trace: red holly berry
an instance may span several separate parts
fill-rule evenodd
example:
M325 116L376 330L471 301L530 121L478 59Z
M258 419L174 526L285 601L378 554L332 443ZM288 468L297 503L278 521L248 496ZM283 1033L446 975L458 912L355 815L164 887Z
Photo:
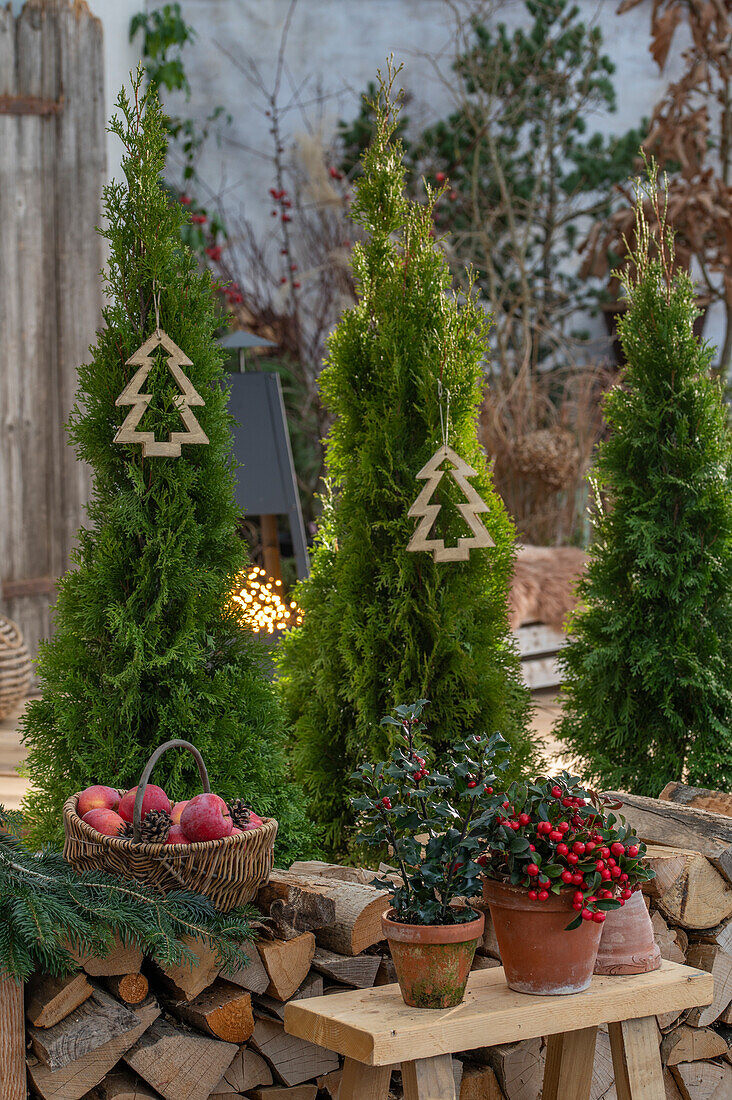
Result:
M605 881L609 880L611 877L611 871L606 868L600 872L602 880Z
M443 171L438 171L435 176L436 181L439 183L443 183L446 179L446 175Z
M558 829L552 829L549 834L550 839L553 841L561 841L563 836L563 832Z
M573 853L569 853L567 856L567 860L570 865L575 866L579 861L579 857Z
M585 908L582 911L582 920L589 921L593 919L593 913L589 909Z
M637 858L639 854L639 845L630 845L627 850L627 855L631 858Z
M547 890L543 889L538 892L538 899L543 901L548 899L549 895Z
M619 857L625 854L625 847L621 842L615 841L611 846L611 852L614 856Z
M561 873L561 880L566 884L571 884L573 881L573 875L571 871L566 870Z
M493 787L491 786L485 786L484 788L484 792L488 794L492 794L493 792Z
M586 844L580 841L575 841L572 846L572 851L578 855L582 855L585 854L586 848Z
M293 287L296 288L300 288L301 284L299 281L294 281L293 283Z
M180 196L179 201L182 205L186 205L186 206L190 205L192 201L190 196L184 194Z
M539 869L538 865L534 863L530 863L526 869L528 876L535 876L539 874Z
M629 881L629 877L627 873L622 873L619 878L619 880L621 883Z
M502 803L502 808L507 810L510 809L510 804L507 800Z
M292 220L292 216L286 213L283 213L281 217L282 222L284 223L291 222Z
M291 264L290 265L290 271L293 272L297 270L297 264L293 263Z
M573 902L579 902L583 901L583 895L582 891L576 891L573 896Z
M392 805L390 800L388 797L384 797L380 800L385 809L391 809Z
M467 786L470 789L475 788L477 784L475 780L472 779L468 781Z
M518 831L520 829L520 825L518 821L519 820L513 820L509 822L509 824L510 828L514 831Z
M575 911L579 911L583 909L584 905L583 900L579 900L581 901L573 902L573 908Z
M287 282L288 281L286 276L282 276L280 279L280 284L286 284Z
M559 843L556 850L558 854L563 856L567 856L569 852L567 845L563 843Z
M581 873L573 873L571 880L574 884L578 886L583 884L584 878Z
M621 874L621 869L616 866L611 869L611 875L613 879L618 878Z
M566 796L562 798L562 805L566 808L572 807L573 803L573 799Z
M206 215L202 214L194 214L191 218L192 223L197 224L203 224L207 221Z
M621 899L626 900L630 899L632 895L632 891L626 888L622 891L620 895Z
M587 854L590 854L596 848L596 844L591 841L586 843L585 848Z
M607 859L611 854L611 850L607 847L603 847L601 850L601 854L604 859Z
M449 197L450 201L456 201L458 197L458 193L454 190L449 193Z
M533 852L536 850L535 847L535 845L530 843L529 846L529 850Z
M525 826L529 824L531 819L529 815L525 813L520 813L518 820L520 825Z
M538 895L536 891L532 889L528 891L528 896L530 900L537 900Z
M604 912L599 911L594 913L592 917L593 922L600 924L604 922L606 918L606 916Z
M559 786L555 786L551 788L551 793L554 798L558 799L562 797L562 790Z
M595 869L601 873L605 868L605 863L602 859L595 862Z
M563 821L557 825L557 829L563 833L567 832L570 827L569 822Z

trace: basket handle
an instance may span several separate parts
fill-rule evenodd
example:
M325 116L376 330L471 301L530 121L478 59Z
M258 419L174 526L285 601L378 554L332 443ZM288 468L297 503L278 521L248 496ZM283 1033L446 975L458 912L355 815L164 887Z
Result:
M149 759L144 769L138 785L133 812L133 838L136 843L141 843L141 827L143 799L153 769L161 755L170 749L179 747L187 749L195 758L201 779L204 793L211 793L210 782L204 761L198 749L188 741L175 739L164 743L155 750Z

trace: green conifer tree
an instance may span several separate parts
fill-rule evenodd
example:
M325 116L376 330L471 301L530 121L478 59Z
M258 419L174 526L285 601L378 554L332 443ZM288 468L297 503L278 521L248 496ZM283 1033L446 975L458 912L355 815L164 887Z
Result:
M443 252L434 243L432 225L433 193L425 206L406 198L401 142L395 138L399 108L392 100L392 71L374 106L377 118L374 141L364 156L352 214L367 236L353 251L358 303L344 314L329 343L329 360L322 374L321 393L334 421L326 443L330 493L325 499L311 575L297 590L305 621L282 642L279 665L283 693L295 733L294 752L298 773L310 796L312 816L326 827L327 844L335 851L346 848L352 816L348 801L352 770L364 756L384 759L389 733L378 721L397 704L421 697L428 699L428 735L438 751L467 731L501 731L513 743L515 767L527 766L534 753L526 729L528 697L521 681L517 652L507 625L507 597L514 559L514 527L494 489L477 437L477 415L482 393L487 318L471 297L458 304ZM468 561L436 564L431 554L406 551L417 521L407 515L424 483L414 479L442 442L438 381L443 381L442 416L446 422L449 390L448 445L478 473L471 481L490 509L481 517L496 547L472 551ZM456 506L466 499L451 477L442 477L432 502L443 505L434 529L449 547L470 533Z
M171 200L161 182L167 142L157 96L143 93L138 72L131 102L123 90L111 128L124 145L123 181L105 188L104 203L110 255L105 275L108 302L90 363L79 369L79 389L69 428L79 458L91 464L94 482L88 527L80 531L75 566L60 582L53 639L41 647L38 668L43 697L29 706L25 723L31 791L25 805L34 840L52 839L61 833L61 805L69 794L93 783L134 786L152 750L166 739L181 737L197 744L208 766L213 789L225 797L239 796L258 811L280 821L280 859L301 850L313 831L304 816L304 801L286 771L282 716L261 644L233 617L230 601L234 578L247 565L243 544L237 535L231 433L221 355L214 336L218 320L209 271L200 271L179 236L186 208ZM156 303L161 327L194 364L184 370L205 404L193 410L210 443L182 446L181 457L145 457L139 444L115 444L114 437L130 408L114 404L136 369L125 362L157 329ZM184 429L174 399L180 392L162 357L156 361L143 389L154 397L137 430L155 432L157 441ZM176 800L192 796L201 786L191 754L172 751L161 758L153 777Z
M732 448L721 388L708 372L714 350L694 337L692 325L697 314L692 281L686 272L674 270L673 239L667 224L654 166L646 181L639 182L636 211L636 244L626 282L629 309L618 327L628 364L623 380L606 398L605 417L610 435L601 446L594 472L597 502L589 567L580 587L581 606L570 626L575 639L563 652L565 714L558 735L582 761L589 777L609 786L655 796L668 781L685 777L692 784L729 790L732 771Z

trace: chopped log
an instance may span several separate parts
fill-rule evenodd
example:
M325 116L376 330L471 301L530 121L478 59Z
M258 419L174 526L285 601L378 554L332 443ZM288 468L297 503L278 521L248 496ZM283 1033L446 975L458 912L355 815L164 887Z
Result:
M507 1100L534 1100L541 1094L545 1057L540 1039L536 1038L513 1043L481 1048L471 1051L471 1059L490 1066L494 1070L500 1086Z
M335 917L327 926L316 929L316 938L319 945L344 955L355 956L382 940L384 936L380 917L389 907L390 892L357 882L345 882L335 878L321 877L298 880L303 888L320 887L335 904Z
M320 1076L317 1080L317 1084L319 1091L325 1092L330 1100L339 1100L343 1071L339 1069Z
M691 787L679 782L671 782L660 792L659 800L670 801L682 805L704 810L725 816L732 816L732 794L701 788Z
M33 1056L27 1060L28 1073L35 1091L46 1100L80 1100L91 1089L98 1085L124 1054L154 1022L160 1014L159 1006L152 997L146 1002L132 1009L138 1020L138 1026L132 1031L128 1032L61 1069L53 1071Z
M454 1056L451 1056L452 1071L456 1098L459 1096L460 1089L464 1071L464 1067L462 1061Z
M157 1094L150 1090L140 1078L123 1070L119 1070L105 1077L92 1093L94 1100L158 1100Z
M257 1087L270 1085L273 1081L271 1070L266 1062L259 1054L245 1046L241 1048L226 1071L222 1079L213 1090L211 1096L217 1096L228 1093L240 1094Z
M297 861L291 864L289 870L290 874L310 880L320 878L329 879L363 885L370 885L379 872L371 869L339 865L316 860L309 861Z
M494 1070L489 1066L474 1065L467 1063L463 1065L463 1072L458 1095L460 1100L504 1100L504 1095L500 1088Z
M192 1001L181 1001L165 996L161 997L164 1007L173 1015L207 1035L230 1043L243 1044L250 1038L254 1028L251 994L240 987L219 978Z
M317 1085L311 1084L302 1084L294 1087L273 1086L251 1090L247 1095L253 1100L315 1100L318 1090Z
M732 1094L732 1069L729 1065L710 1062L691 1062L672 1067L672 1072L678 1084L683 1100L728 1100Z
M247 945L247 951L248 961L247 965L238 969L234 972L224 974L227 980L254 993L264 993L269 985L270 979L262 961L256 944Z
M671 1069L664 1068L663 1077L665 1100L684 1100L684 1099ZM611 1100L615 1100L614 1096Z
M116 1001L100 988L95 986L90 997L56 1024L48 1028L28 1027L27 1034L34 1053L38 1059L52 1070L60 1069L135 1029L139 1023L137 1016L127 1007Z
M382 956L380 960L379 967L374 983L377 986L396 983L397 979L396 970L391 956Z
M193 965L184 961L179 965L173 965L163 968L151 963L154 972L163 986L174 995L183 1000L192 1001L218 977L221 968L216 961L215 951L207 939L197 939L191 936L183 936L180 941L192 951L196 959Z
M93 987L84 973L77 973L65 978L36 974L27 983L25 993L25 1015L29 1022L37 1028L46 1028L54 1026L92 995Z
M276 1021L260 1019L256 1023L250 1045L267 1060L278 1078L285 1084L289 1086L297 1085L339 1068L339 1056L333 1052L286 1033L282 1024Z
M256 899L258 907L268 913L278 926L283 926L299 933L325 927L330 925L336 920L335 903L329 893L328 887L306 881L291 872L275 870L271 874L268 883L260 889Z
M266 990L267 994L281 1001L289 1000L308 974L315 951L315 938L312 933L306 932L289 941L275 940L269 942L260 940L258 947L260 957L269 977L269 982Z
M108 977L103 979L104 985L114 996L128 1004L137 1004L143 1002L148 995L149 989L148 979L140 972Z
M255 995L255 1015L262 1015L266 1018L274 1018L283 1021L287 1004L265 994ZM323 976L311 972L290 999L290 1001L320 996L324 994Z
M694 943L689 946L687 957L688 965L712 973L714 981L714 993L712 1003L707 1006L692 1008L687 1019L689 1024L696 1027L702 1027L714 1022L732 1001L732 957L715 945Z
M650 915L654 934L654 939L661 952L662 959L684 964L686 959L686 950L688 946L688 939L681 929L670 928L659 911L655 911Z
M689 929L701 929L714 927L732 915L732 888L726 880L711 864L706 858L691 850L653 845L648 848L647 864L657 873L645 886L645 892L654 899L663 914L673 922Z
M589 1100L610 1100L610 1096L614 1098L614 1083L615 1077L609 1035L607 1029L599 1028L596 1035L595 1050Z
M471 898L470 903L471 907L483 913L485 920L483 937L477 948L477 953L483 955L498 959L500 960L500 953L491 915L488 903L483 901L483 899Z
M695 934L695 938L706 943L715 944L730 954L732 954L732 919L728 919L713 928L701 930Z
M724 1038L710 1027L695 1027L684 1024L663 1038L661 1045L661 1055L663 1063L673 1066L683 1062L697 1061L716 1058L727 1054L728 1047Z
M238 1052L237 1046L177 1028L167 1020L157 1020L125 1055L123 1061L167 1100L207 1100Z
M681 1017L686 1018L687 1010L677 1010L666 1013L657 1014L656 1019L658 1027L663 1034L670 1032L677 1024Z
M718 1022L725 1025L732 1025L732 1001L728 1007L722 1012L718 1018Z
M80 953L68 946L69 953L88 975L95 977L105 977L136 972L140 970L143 958L141 950L133 945L127 946L116 936L113 946L106 956Z
M23 991L22 983L8 976L0 980L0 1065L3 1075L4 1097L8 1100L26 1100L26 1077L24 1063L25 1044L24 1038Z
M356 988L369 988L373 986L382 961L381 957L375 955L345 956L318 946L315 952L312 963L313 968L332 980Z
M609 796L623 802L619 812L636 831L641 839L649 843L682 847L706 856L728 880L732 882L732 821L727 817L707 811L656 799L619 792L608 792Z

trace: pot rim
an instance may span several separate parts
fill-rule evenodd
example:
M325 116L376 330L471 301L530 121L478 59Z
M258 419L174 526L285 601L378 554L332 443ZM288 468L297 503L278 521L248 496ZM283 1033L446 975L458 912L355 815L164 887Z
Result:
M482 938L486 915L468 905L467 908L476 914L476 919L468 922L448 925L432 925L410 924L390 919L394 911L392 907L382 914L382 928L387 939L408 943L463 943Z
M505 908L525 910L537 913L544 911L572 910L573 897L578 887L563 886L558 895L550 892L548 898L540 902L529 899L525 888L483 876L484 899L490 904L495 904Z

